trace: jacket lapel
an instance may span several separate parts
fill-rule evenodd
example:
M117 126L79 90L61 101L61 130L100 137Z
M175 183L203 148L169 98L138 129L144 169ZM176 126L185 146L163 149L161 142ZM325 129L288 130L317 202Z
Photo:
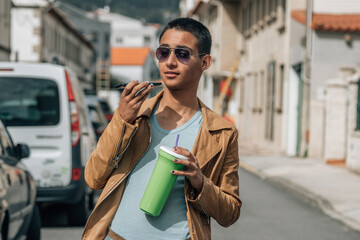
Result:
M163 95L163 91L162 91L154 97L149 99L145 100L140 109L138 113L137 118L144 117L150 118L150 116L156 105L156 104L158 101Z
M212 159L221 151L221 147L220 147L218 142L216 142L215 138L205 129L202 128L199 133L198 138L193 148L193 154L197 157L199 164L200 168L203 169L206 164Z
M203 123L201 127L193 148L193 154L198 157L199 164L201 169L218 154L222 149L222 144L218 142L218 139L214 135L217 131L225 129L231 129L232 125L228 122L224 120L217 114L211 110L199 100L199 105L200 103L203 119Z

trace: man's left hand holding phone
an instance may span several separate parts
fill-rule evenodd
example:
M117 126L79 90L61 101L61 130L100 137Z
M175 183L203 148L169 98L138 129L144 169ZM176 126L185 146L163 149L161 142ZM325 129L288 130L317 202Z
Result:
M141 82L140 84L138 80L133 80L125 86L120 98L119 109L120 114L124 121L128 123L133 123L135 120L139 110L144 101L145 101L151 90L154 86L152 83L146 82Z

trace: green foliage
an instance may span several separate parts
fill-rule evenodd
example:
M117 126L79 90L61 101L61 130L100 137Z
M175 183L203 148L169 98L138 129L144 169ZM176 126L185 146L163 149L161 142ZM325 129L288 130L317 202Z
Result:
M148 23L158 23L162 24L175 17L178 15L179 7L179 0L59 0L73 5L86 11L92 11L98 8L102 8L107 5L110 6L111 11L117 13L137 19L142 20Z

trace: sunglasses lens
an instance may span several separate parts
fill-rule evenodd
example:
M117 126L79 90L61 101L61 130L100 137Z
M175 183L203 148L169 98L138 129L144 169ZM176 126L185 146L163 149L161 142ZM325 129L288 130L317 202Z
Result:
M170 49L169 48L165 48L161 47L157 49L156 52L156 57L159 61L160 62L166 61L169 56L170 52Z
M175 49L175 54L178 60L183 63L187 63L190 59L191 55L189 50L185 49Z
M190 51L186 49L176 48L174 50L175 55L180 62L185 64L185 63L189 62L191 55ZM164 47L159 47L156 51L156 58L160 61L158 62L163 62L167 60L170 54L171 50L170 48Z

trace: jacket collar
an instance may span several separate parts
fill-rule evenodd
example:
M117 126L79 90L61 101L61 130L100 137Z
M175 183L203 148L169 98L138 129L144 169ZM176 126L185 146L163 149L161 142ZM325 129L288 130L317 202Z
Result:
M156 104L161 97L162 99L163 93L163 91L162 91L154 97L149 99L145 100L140 109L138 113L137 118L145 117L150 118L150 116L156 105Z
M224 129L230 129L232 128L232 124L222 118L219 118L219 115L211 110L199 99L198 99L202 113L203 119L203 123L209 131L216 131ZM146 100L142 105L137 116L137 118L145 117L150 118L150 116L156 105L156 104L163 95L163 91L162 91L154 97Z

